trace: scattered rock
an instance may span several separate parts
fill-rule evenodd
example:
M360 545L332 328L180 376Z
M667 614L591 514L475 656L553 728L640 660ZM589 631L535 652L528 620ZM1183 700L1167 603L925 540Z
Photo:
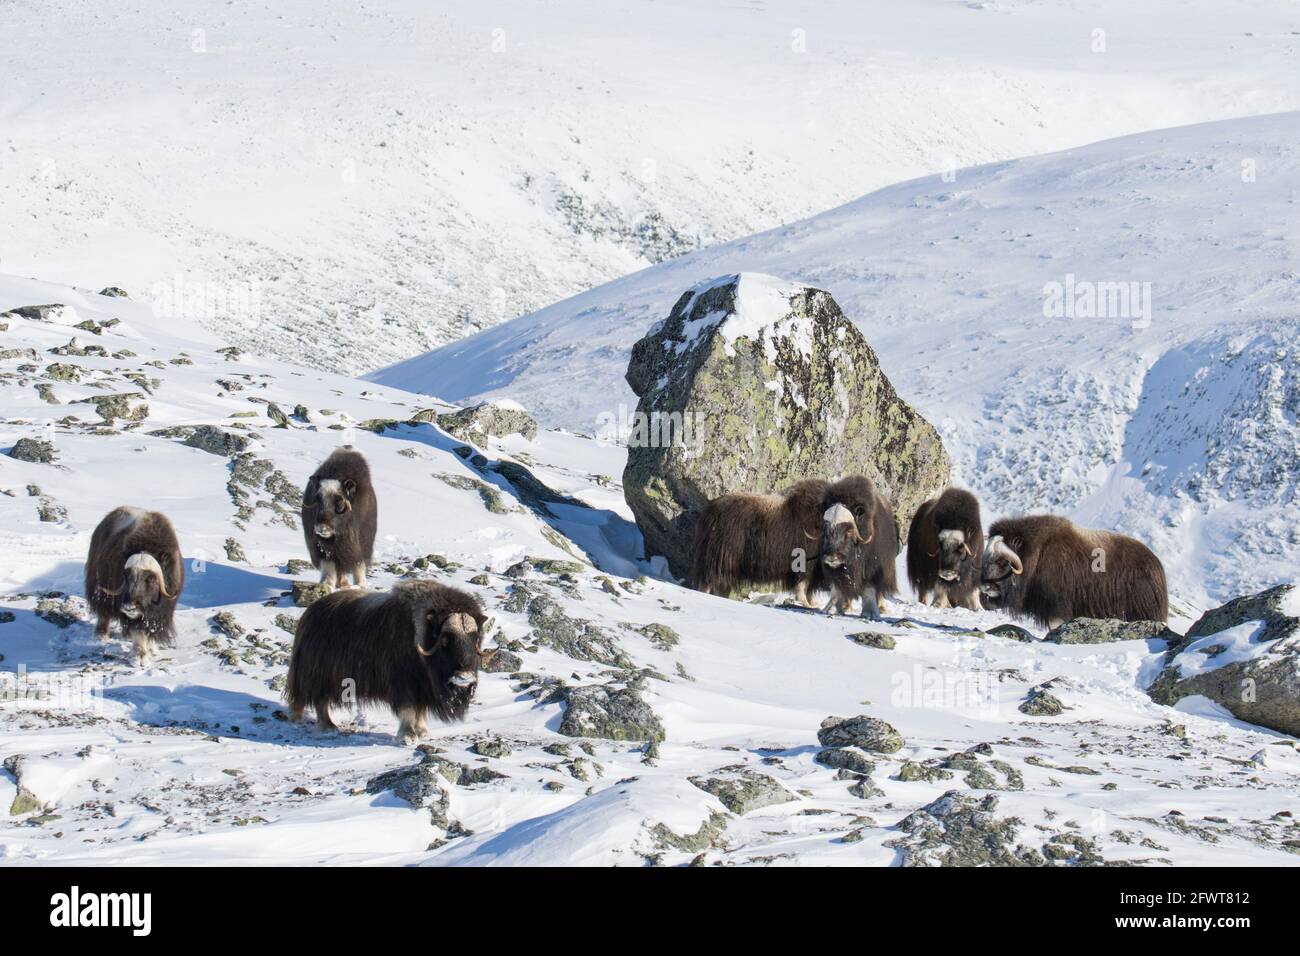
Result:
M1040 686L1031 689L1022 703L1018 706L1018 710L1025 715L1038 717L1059 716L1064 712L1065 706L1058 698Z
M727 824L727 817L722 813L712 811L696 832L689 834L678 834L662 823L657 823L648 830L658 846L663 849L675 849L683 852L700 853L719 844Z
M1100 619L1079 617L1066 622L1048 632L1044 641L1061 644L1095 644L1134 640L1161 639L1172 641L1178 640L1178 635L1161 622L1147 621L1123 621L1115 619Z
M687 778L691 784L717 797L731 812L742 815L763 807L790 802L799 799L773 778L765 774L746 769L715 771L720 776L699 776Z
M878 649L891 650L896 648L896 640L888 634L877 632L861 632L848 635L848 639L860 645Z
M498 647L487 652L480 665L480 670L489 673L515 673L522 669L523 663L521 658L516 654Z
M391 791L398 797L411 805L412 809L429 809L432 824L443 829L448 827L449 796L439 781L439 769L434 763L426 759L416 766L386 771L369 780L366 786L366 793L375 794Z
M1300 734L1300 596L1293 585L1282 585L1253 595L1240 597L1207 612L1166 653L1163 670L1147 691L1155 702L1171 706L1186 696L1201 695L1219 704L1240 719L1295 736Z
M330 593L330 589L325 584L318 582L295 581L291 583L292 597L295 606L304 608Z
M985 633L1027 643L1037 642L1038 638L1026 629L1015 624L1003 623L989 629Z
M978 798L954 789L901 820L897 827L908 835L886 842L886 846L899 850L902 866L1021 866L1042 865L1042 857L1036 851L1016 843L1016 835L1022 821L1013 817L999 819L995 814L999 800L993 795Z
M566 709L558 731L565 736L634 741L664 740L665 733L660 720L636 689L630 686L621 688L611 685L570 688L565 695Z
M644 537L647 555L665 555L675 576L686 577L694 522L707 501L736 488L773 493L800 479L863 472L880 484L895 506L900 527L906 528L917 506L948 483L950 461L934 428L900 398L882 372L874 351L828 293L760 275L740 274L705 283L681 295L668 316L634 346L625 378L639 398L623 479L625 495Z
M512 753L511 748L499 738L486 737L476 741L470 748L471 752L490 758L502 758L508 756Z
M238 540L232 537L229 537L225 540L224 547L228 560L240 563L246 563L248 559L241 545Z
M53 463L57 457L53 442L29 438L20 438L7 452L9 458L32 463Z
M486 402L472 407L434 417L441 429L458 438L483 446L489 436L499 437L518 433L530 441L536 438L538 431L537 423L522 407L510 402Z
M904 742L898 731L885 721L863 715L846 718L831 716L823 721L818 732L818 741L825 747L837 747L856 746L866 751L876 753L893 753L901 749Z
M193 447L212 454L225 457L245 451L251 442L246 436L224 430L212 425L206 424L195 427L192 432L183 442L186 446Z
M818 763L834 769L847 770L857 774L870 775L875 769L875 763L869 759L861 752L855 749L843 748L828 748L817 753L813 759Z
M125 298L129 298L128 293L119 287L114 286L110 286L103 289L98 293L102 296Z
M900 768L897 777L902 782L937 782L951 779L953 775L952 771L937 766L909 761L905 761Z

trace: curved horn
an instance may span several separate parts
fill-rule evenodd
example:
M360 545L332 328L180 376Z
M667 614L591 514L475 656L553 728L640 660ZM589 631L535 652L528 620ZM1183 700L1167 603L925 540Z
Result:
M1023 565L1019 557L1012 551L1008 551L1008 561L1012 568L1013 574L1020 575L1023 573Z
M854 527L855 534L857 534L861 543L866 544L871 543L874 537L874 527L870 530L868 535L863 539L857 531L857 526L855 520Z
M166 587L166 583L162 574L159 573L156 575L160 594L163 598L170 601L175 599L177 595L174 595L168 592Z
M109 588L102 585L98 585L98 591L104 595L112 597L119 597L125 589L125 581L122 585L116 588Z
M936 550L927 552L929 557L934 557L938 556L940 552L937 548Z
M802 529L805 536L810 540L819 540L819 536L811 533L806 530L808 529Z
M974 557L973 552L968 543L963 543L963 546L968 557Z
M415 647L418 653L423 656L428 657L433 656L433 652L425 649L417 639Z

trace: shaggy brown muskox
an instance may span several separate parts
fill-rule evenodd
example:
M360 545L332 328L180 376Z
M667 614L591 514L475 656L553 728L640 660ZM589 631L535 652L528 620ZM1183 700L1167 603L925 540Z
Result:
M97 619L96 634L102 639L108 636L111 622L116 619L127 637L132 640L140 663L146 663L156 650L157 643L174 644L174 610L184 582L184 566L176 534L170 521L163 514L132 507L118 507L104 517L93 532L85 567L85 596Z
M827 488L822 499L822 529L818 564L820 573L813 583L824 583L832 589L833 597L824 609L829 613L846 613L854 599L862 597L862 616L877 620L885 609L884 599L897 593L895 564L898 552L897 526L890 503L866 476L857 475L842 478Z
M377 502L367 462L361 454L350 447L343 447L333 452L309 479L304 493L301 513L304 536L312 563L321 573L321 582L332 589L349 575L356 586L365 586L367 569L372 561L377 522Z
M979 503L972 493L950 486L938 496L923 503L914 516L909 530L907 550L907 572L911 586L921 603L930 604L932 599L936 608L964 607L974 610L982 610L979 593L984 541Z
M1079 527L1061 516L1037 515L1001 520L991 525L983 559L981 590L994 606L1013 614L1027 615L1050 629L1075 617L1165 621L1169 615L1165 572L1159 559L1141 542L1122 534Z
M445 723L462 719L476 687L486 618L475 596L435 581L409 581L396 584L389 593L345 588L314 601L298 621L285 693L294 720L300 720L306 707L312 705L320 728L335 729L328 710L332 704L377 702L389 705L400 719L398 738L407 744L428 733L427 718L429 711Z
M695 526L693 557L690 578L690 586L705 593L726 595L743 586L765 586L780 585L794 592L801 605L813 607L808 593L815 575L815 560L808 557L817 553L820 524L820 503L828 483L817 479L801 480L779 495L728 493L706 505Z

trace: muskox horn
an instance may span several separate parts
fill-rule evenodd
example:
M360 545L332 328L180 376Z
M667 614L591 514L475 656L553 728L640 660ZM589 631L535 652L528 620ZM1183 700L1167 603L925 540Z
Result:
M176 596L168 592L163 574L159 571L156 575L160 595L167 600L174 600Z
M964 543L963 546L968 557L974 557L973 552L968 543Z
M121 595L125 588L125 581L122 585L116 588L109 588L102 585L98 585L98 591L105 596L113 597L117 597Z
M1015 575L1021 575L1023 572L1023 566L1021 561L1018 556L1013 552L1008 550L1008 560Z
M810 540L819 540L819 536L815 534L809 532L805 529L802 529L805 536Z

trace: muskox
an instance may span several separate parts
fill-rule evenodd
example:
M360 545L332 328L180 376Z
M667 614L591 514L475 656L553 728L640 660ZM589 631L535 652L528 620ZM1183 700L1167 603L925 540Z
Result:
M992 605L1013 614L1029 616L1050 629L1076 617L1163 621L1168 617L1167 579L1161 562L1143 543L1122 534L1079 527L1061 516L1037 515L1001 520L991 525L983 559L981 591Z
M301 516L308 552L313 564L321 573L321 583L332 589L349 575L356 586L365 587L367 569L372 561L377 522L377 502L367 462L361 454L350 447L336 449L320 466L308 481L303 497Z
M690 586L705 593L726 595L743 586L764 587L778 585L794 592L798 601L806 607L814 606L808 594L816 573L815 559L819 540L821 502L829 483L820 479L799 480L782 494L764 495L731 492L709 502L695 524Z
M486 618L476 597L438 582L422 580L398 583L389 592L343 589L320 598L308 607L297 624L285 694L293 719L301 720L305 707L312 706L321 729L335 729L329 711L331 705L377 702L389 705L399 718L398 739L407 744L428 733L427 716L430 712L445 723L463 718L476 687Z
M862 616L878 621L885 608L884 599L897 593L895 564L898 552L897 526L890 503L868 478L858 475L843 478L828 486L823 495L820 545L818 558L819 572L813 584L826 584L834 594L825 609L831 613L846 613L855 598L863 599Z
M907 573L912 588L920 602L940 608L957 607L982 610L979 593L984 542L979 503L972 493L950 486L936 498L924 502L917 511L910 525L907 548Z
M174 610L184 582L184 566L176 534L170 521L163 514L132 507L118 507L104 517L93 532L85 567L85 597L97 617L96 634L102 639L108 636L111 622L116 619L127 637L131 639L140 663L148 663L159 643L174 644Z

